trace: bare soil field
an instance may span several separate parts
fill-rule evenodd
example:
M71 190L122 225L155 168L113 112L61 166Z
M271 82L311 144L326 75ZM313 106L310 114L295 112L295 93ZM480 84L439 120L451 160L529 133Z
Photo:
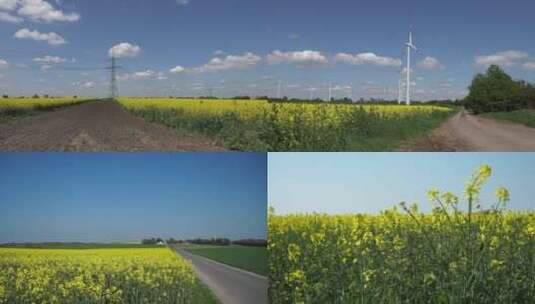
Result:
M220 151L226 150L207 139L192 136L180 135L165 126L147 122L141 118L131 115L117 103L108 101L97 101L69 107L61 110L13 120L0 124L0 151L85 151L89 152L100 151Z

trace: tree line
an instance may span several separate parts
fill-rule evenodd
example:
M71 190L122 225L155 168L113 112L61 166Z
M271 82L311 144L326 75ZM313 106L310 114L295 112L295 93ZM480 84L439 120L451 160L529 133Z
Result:
M147 239L143 239L142 242L143 245L155 245L160 243L173 244L181 244L185 243L203 245L227 246L232 245L250 246L259 247L267 247L267 240L263 239L249 239L231 240L227 238L214 238L204 239L200 238L183 240L179 240L172 238L170 238L164 241L163 239L159 238L149 238Z
M535 109L535 85L522 80L515 80L497 65L491 65L484 74L477 74L473 79L469 89L469 95L465 98L464 103L465 107L475 113L513 111L523 109Z

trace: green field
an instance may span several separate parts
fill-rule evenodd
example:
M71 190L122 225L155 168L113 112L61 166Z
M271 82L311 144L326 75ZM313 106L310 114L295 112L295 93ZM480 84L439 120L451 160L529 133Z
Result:
M498 120L507 121L524 125L535 128L535 110L531 109L524 109L526 110L521 110L509 112L504 112L486 113L481 116L497 119Z
M260 275L267 276L268 272L267 257L267 249L264 247L254 247L234 245L226 246L196 245L187 244L189 245L181 245L181 247L194 254L208 258L228 265L249 271Z

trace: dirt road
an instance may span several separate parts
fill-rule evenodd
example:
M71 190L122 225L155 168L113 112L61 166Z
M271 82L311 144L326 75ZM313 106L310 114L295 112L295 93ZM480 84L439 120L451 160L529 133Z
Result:
M192 254L180 248L174 248L180 255L191 262L199 279L203 281L213 292L220 301L224 304L248 304L252 303L259 304L268 303L268 296L267 292L268 286L268 282L267 278L229 266Z
M222 150L224 149L202 139L177 135L174 131L162 125L150 123L129 113L118 104L110 101L95 101L65 108L61 110L27 117L0 124L0 151L206 151Z
M522 125L498 121L491 119L470 115L467 111L463 110L442 125L428 138L412 147L401 150L418 151L506 151L510 152L515 151L535 151L535 129Z

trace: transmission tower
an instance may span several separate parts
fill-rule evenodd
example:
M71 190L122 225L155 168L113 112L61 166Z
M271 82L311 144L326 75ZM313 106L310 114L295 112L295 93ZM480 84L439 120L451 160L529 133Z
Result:
M117 60L115 56L111 56L111 66L106 68L110 70L110 94L109 98L114 99L118 97L118 89L116 75L117 77L117 70L121 68L121 67L117 65Z

